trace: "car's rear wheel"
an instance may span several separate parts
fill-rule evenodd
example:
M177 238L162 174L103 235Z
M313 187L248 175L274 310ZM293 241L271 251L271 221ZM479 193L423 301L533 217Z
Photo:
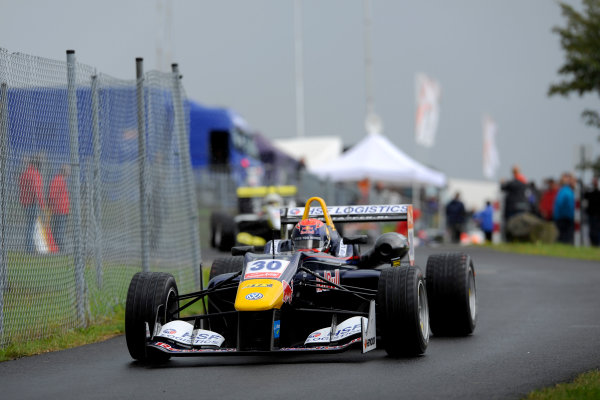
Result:
M429 302L432 333L439 336L464 336L472 333L476 325L477 313L475 274L473 262L470 256L464 253L444 253L429 256L426 269L426 284Z
M132 278L127 295L125 315L125 331L127 346L130 354L134 359L144 362L163 362L169 359L170 355L155 349L146 347L146 322L148 325L149 335L153 334L155 321L163 325L178 317L177 309L179 308L177 286L174 278L171 274L158 272L138 272Z
M377 316L376 314L377 330L387 354L394 357L405 356L415 356L423 354L426 350L429 340L429 318L426 288L421 270L417 267L401 266L382 270L379 280L376 303Z

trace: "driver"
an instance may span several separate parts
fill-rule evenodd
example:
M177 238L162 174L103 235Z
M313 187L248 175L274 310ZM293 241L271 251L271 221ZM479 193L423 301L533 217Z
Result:
M325 223L317 219L310 218L301 221L295 225L291 235L292 244L294 251L308 250L312 251L329 253L331 246L331 235L329 229Z

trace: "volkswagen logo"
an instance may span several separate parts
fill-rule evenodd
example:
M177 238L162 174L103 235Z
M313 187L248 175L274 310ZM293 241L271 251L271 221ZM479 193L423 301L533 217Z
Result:
M258 300L262 298L264 296L260 293L254 292L245 296L246 300Z

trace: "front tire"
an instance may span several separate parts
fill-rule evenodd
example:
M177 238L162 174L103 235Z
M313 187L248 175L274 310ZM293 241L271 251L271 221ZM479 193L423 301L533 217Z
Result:
M464 253L433 254L427 259L426 280L430 311L432 332L439 336L465 336L472 333L476 325L477 312L476 297L475 272L471 257Z
M209 277L209 281L215 277L222 274L229 273L239 272L243 269L244 257L242 256L233 256L229 257L224 257L216 258L213 263L210 270Z
M153 335L155 321L163 325L180 316L176 312L179 307L178 292L174 277L170 274L158 272L138 272L132 278L127 295L125 315L125 332L127 345L130 355L135 359L142 362L157 363L167 361L171 355L146 346L146 323L148 323L149 333Z
M417 267L401 266L382 270L380 275L376 302L377 306L377 313L376 317L378 332L386 352L392 357L421 355L425 352L429 341L429 318L427 297L424 279L421 270Z

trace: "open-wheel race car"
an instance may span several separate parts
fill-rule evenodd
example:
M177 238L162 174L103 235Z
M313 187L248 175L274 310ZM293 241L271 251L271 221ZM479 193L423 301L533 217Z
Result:
M426 278L414 261L412 205L376 205L327 207L322 199L313 196L303 208L281 209L280 224L294 225L291 237L269 241L262 251L250 246L232 248L232 256L214 259L207 288L193 293L179 295L173 275L159 272L140 272L133 277L128 291L126 307L126 342L132 358L144 362L160 362L176 356L302 352L313 353L331 353L359 347L364 353L381 346L392 357L421 355L427 350L430 334L459 336L472 334L476 323L476 300L475 271L470 256L464 253L433 254L427 259ZM358 221L407 221L407 236L392 231L381 235L372 248L361 254L360 245L366 243L366 236L341 237L333 224ZM179 313L199 300L205 307L206 313L184 317Z

